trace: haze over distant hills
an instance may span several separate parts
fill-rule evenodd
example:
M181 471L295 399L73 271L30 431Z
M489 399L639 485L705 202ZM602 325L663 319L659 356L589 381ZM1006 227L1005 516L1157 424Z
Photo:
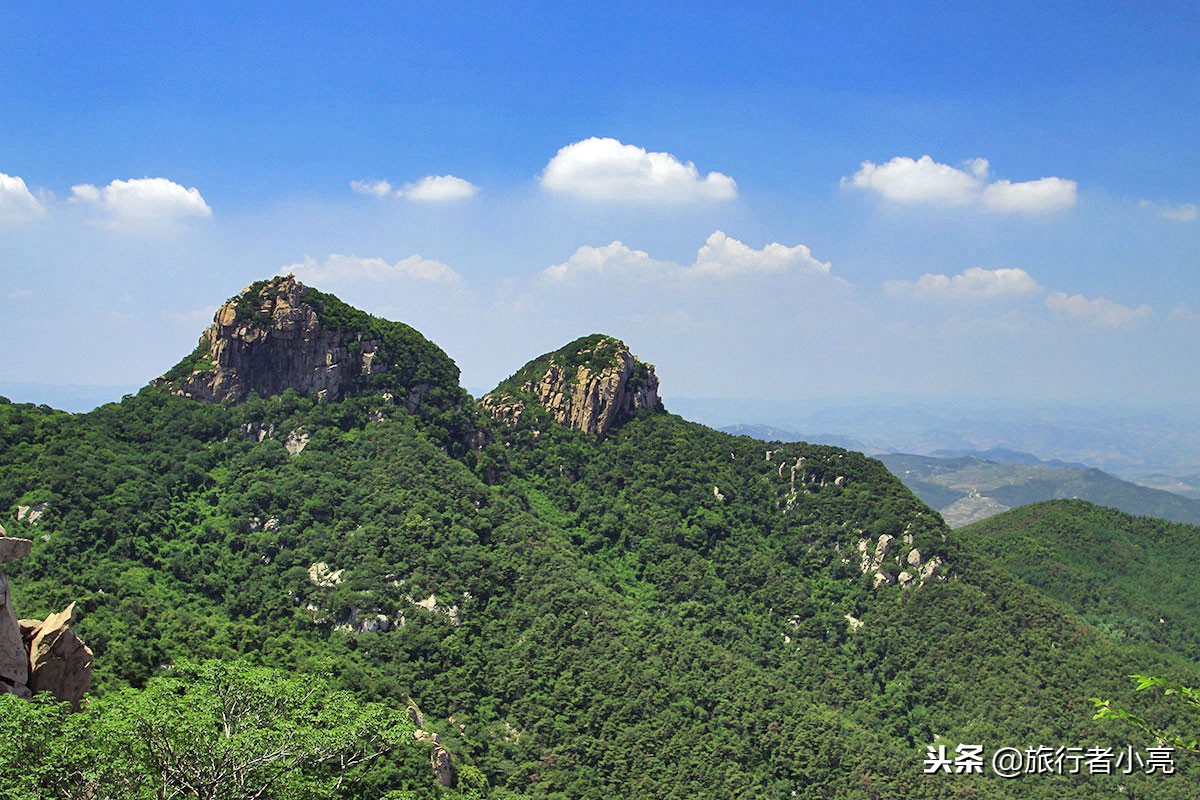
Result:
M1133 515L1151 517L1191 524L1200 524L1200 501L1122 480L1100 470L993 461L973 456L946 458L901 454L882 454L877 457L920 498L939 511L950 526L960 527L1013 508L1053 499L1081 499L1098 505L1112 507Z
M1143 477L1140 482L1128 481L1082 463L1057 459L1043 460L1032 454L998 446L983 450L936 450L928 455L883 452L866 446L863 440L832 434L805 435L785 428L766 425L729 425L722 431L769 441L806 441L862 450L876 456L920 498L941 513L951 527L959 527L1023 505L1053 499L1080 499L1140 516L1150 516L1182 523L1200 524L1200 502L1195 495L1195 476L1178 478L1163 475Z
M976 454L1001 462L1025 457L1001 456L1004 450L1025 454L1048 465L1080 465L1101 469L1123 479L1166 490L1195 494L1200 487L1200 424L1187 409L1152 412L1123 409L1090 409L1067 405L1022 408L980 401L919 402L903 398L889 398L873 405L848 401L831 405L810 401L790 403L667 397L666 405L680 415L726 431L785 441L807 441L853 447L869 454L906 453L941 456Z

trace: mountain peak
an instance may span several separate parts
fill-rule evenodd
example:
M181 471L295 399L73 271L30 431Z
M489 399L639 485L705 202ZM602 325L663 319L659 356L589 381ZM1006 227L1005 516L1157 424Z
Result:
M203 333L195 350L155 382L177 394L208 402L241 401L254 391L261 396L277 395L289 389L330 400L371 392L387 393L414 411L424 402L442 405L460 396L457 367L443 351L410 326L377 318L350 306L334 296L303 285L291 274L253 283L218 309L210 327Z
M659 411L663 409L658 394L658 382L653 365L638 360L621 340L602 334L593 334L578 339L559 349L531 361L482 399L480 405L495 418L515 425L531 404L545 408L557 422L586 433L602 435L642 410Z

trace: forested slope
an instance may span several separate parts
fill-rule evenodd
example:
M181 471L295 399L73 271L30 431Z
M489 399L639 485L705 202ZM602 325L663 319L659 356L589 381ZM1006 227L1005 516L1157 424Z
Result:
M1200 578L1194 570L1195 553L1200 544L1200 527L1129 514L1077 500L1059 500L1022 507L962 529L962 538L977 550L1117 639L1144 643L1194 659L1200 651Z
M9 569L20 614L33 615L78 600L78 630L96 652L96 695L142 686L178 659L247 659L298 675L322 673L360 698L402 708L413 698L465 774L485 776L490 796L571 797L1087 797L1123 791L1130 797L1194 798L1196 768L1180 757L1177 775L1032 775L1016 780L922 772L928 745L1147 747L1122 729L1092 721L1092 695L1125 697L1129 672L1163 673L1194 683L1195 665L1177 654L1108 636L1003 569L998 559L959 537L875 460L836 448L795 444L778 447L713 431L656 409L645 409L601 436L564 427L535 404L512 424L490 419L469 402L423 414L374 389L335 402L285 393L226 404L202 403L153 387L84 416L0 402L0 509L11 532L35 539L33 555ZM413 749L396 769L393 787L438 793L421 750ZM35 524L14 521L21 505L43 510ZM1137 708L1171 719L1170 709L1143 698Z

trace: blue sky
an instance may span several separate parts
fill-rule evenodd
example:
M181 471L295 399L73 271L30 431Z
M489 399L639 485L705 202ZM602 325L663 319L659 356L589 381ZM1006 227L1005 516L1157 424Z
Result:
M776 399L892 394L1195 408L1200 375L1191 364L1200 344L1200 54L1200 9L1194 3L964 4L661 4L364 4L353 9L296 4L107 4L103 9L3 8L5 58L0 60L0 321L2 383L141 385L189 352L216 305L251 281L283 270L378 314L412 323L452 354L468 387L487 388L539 353L597 329L620 336L658 367L665 394Z

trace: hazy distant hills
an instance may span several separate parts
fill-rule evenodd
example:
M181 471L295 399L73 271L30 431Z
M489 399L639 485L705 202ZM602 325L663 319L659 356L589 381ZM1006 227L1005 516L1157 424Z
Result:
M1135 477L1134 481L1137 484L1182 495L1189 498L1200 500L1200 474L1176 476L1158 473Z
M937 450L932 456L897 453L874 453L906 486L931 507L936 508L951 527L963 526L1023 505L1056 499L1079 499L1139 516L1150 516L1181 523L1200 524L1200 500L1127 481L1084 464L1056 459L1045 461L1029 453L998 447L985 450ZM806 441L871 452L862 441L833 434L803 435L789 429L765 425L731 425L722 431L769 441ZM1164 481L1187 486L1182 480L1160 476Z
M1200 524L1200 501L1122 480L1100 470L1024 463L1003 463L972 456L948 458L902 454L885 454L877 457L920 498L939 511L950 526L959 527L1013 508L1052 499L1081 499L1098 505L1112 507L1133 515L1155 517L1181 523Z
M735 435L748 436L765 441L779 441L786 442L805 441L816 444L824 444L864 452L872 452L870 448L861 441L851 437L834 434L816 434L802 435L793 430L766 425L742 424L734 424L719 429L723 432Z
M780 430L763 438L837 444L870 453L916 453L940 455L982 455L990 460L1011 461L1011 457L995 457L997 449L1027 454L1051 464L1093 466L1123 479L1200 497L1200 422L1194 409L1179 409L1166 413L1146 413L1117 409L1100 410L1067 405L1012 407L981 401L916 402L905 398L890 398L872 403L838 400L782 402L665 397L667 408L688 418L727 431L757 436L753 428L772 428Z
M1087 469L1088 465L1076 462L1069 462L1058 459L1042 460L1031 454L1000 447L981 451L977 450L939 450L928 454L937 458L953 459L971 457L996 462L1032 465L1048 467L1066 467L1082 469Z

